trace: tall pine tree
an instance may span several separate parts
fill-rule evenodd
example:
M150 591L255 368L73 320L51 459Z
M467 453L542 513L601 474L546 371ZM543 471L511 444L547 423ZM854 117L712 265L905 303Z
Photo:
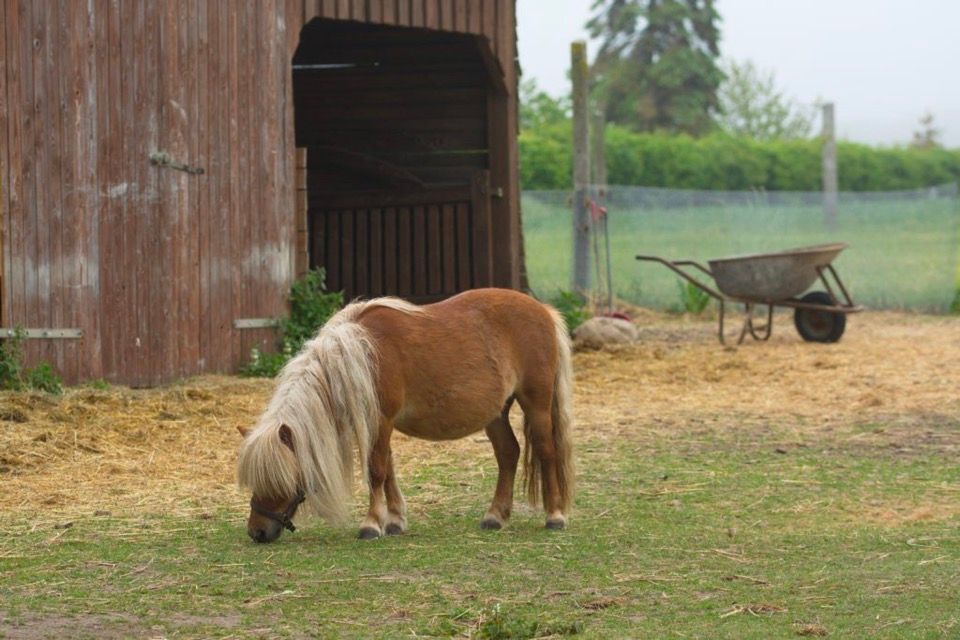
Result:
M604 106L607 120L641 131L661 130L699 135L710 130L719 104L717 93L724 76L718 65L719 16L714 7L714 0L595 0L593 7L595 14L587 25L592 37L601 39L601 46L594 64L595 95Z

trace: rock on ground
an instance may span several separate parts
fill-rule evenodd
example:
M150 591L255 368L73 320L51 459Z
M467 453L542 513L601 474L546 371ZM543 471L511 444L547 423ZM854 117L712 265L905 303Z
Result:
M600 349L607 345L632 343L637 340L639 335L638 329L630 322L619 318L607 317L595 317L586 321L573 331L574 345L575 349Z

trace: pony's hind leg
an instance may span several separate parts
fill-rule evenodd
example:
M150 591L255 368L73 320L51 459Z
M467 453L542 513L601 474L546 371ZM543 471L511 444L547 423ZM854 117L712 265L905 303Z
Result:
M486 428L486 433L493 446L498 466L498 480L492 503L481 523L481 529L500 529L510 517L512 508L514 483L520 452L520 447L509 423L509 410L513 402L511 398L503 409L501 416L489 423Z
M566 525L565 507L559 465L563 463L559 456L551 408L552 398L552 390L545 392L542 386L540 389L528 389L518 397L524 414L528 452L525 458L525 470L528 480L528 492L532 505L535 501L538 484L542 494L543 506L546 513L546 529L563 529Z

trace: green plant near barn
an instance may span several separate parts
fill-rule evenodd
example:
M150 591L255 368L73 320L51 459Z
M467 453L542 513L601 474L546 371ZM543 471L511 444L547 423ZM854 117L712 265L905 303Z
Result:
M558 290L558 292L551 298L550 303L564 318L568 331L572 334L573 331L591 317L591 315L586 298L580 293L562 290Z
M42 362L32 369L24 366L23 359L22 343L26 336L26 332L21 327L17 327L14 331L14 335L0 341L0 389L17 391L26 390L35 390L58 394L62 392L62 380L49 363Z
M240 374L249 377L275 377L289 359L299 352L305 342L311 338L323 324L343 306L343 292L330 292L326 291L325 274L324 268L317 268L309 271L292 285L289 296L290 306L290 314L279 321L278 352L265 352L255 347L251 351L250 361L240 369Z

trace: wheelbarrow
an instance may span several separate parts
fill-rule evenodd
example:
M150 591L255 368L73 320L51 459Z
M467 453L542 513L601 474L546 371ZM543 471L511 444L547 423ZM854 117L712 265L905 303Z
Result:
M741 344L748 334L755 340L766 341L772 335L774 306L794 308L794 324L801 337L807 341L829 343L838 341L844 333L847 314L862 311L863 307L855 304L831 263L848 245L844 243L834 243L775 252L721 258L708 261L709 269L692 260L671 261L660 257L639 255L635 259L661 263L719 302L719 341L726 345L724 327L726 302L745 304L745 319L736 344ZM766 325L755 325L753 314L757 305L767 305ZM715 288L694 277L686 270L692 268L714 281ZM822 283L826 291L812 291L798 298L818 280Z

